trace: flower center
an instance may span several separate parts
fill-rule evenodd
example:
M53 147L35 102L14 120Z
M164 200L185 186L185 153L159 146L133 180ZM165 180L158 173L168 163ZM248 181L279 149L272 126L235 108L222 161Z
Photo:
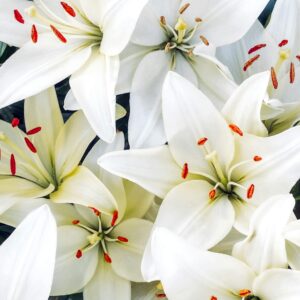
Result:
M190 4L188 3L179 8L179 16L176 23L174 27L169 24L167 19L162 15L160 19L160 24L167 38L165 42L161 45L161 49L168 53L170 52L172 55L171 69L174 69L176 62L176 53L179 51L185 58L190 59L192 58L194 49L198 43L194 44L193 45L192 41L202 21L199 17L195 18L195 24L193 27L189 27L187 23L184 20L183 15L185 11L189 8ZM204 44L208 46L209 44L208 40L203 36L201 34L200 39Z
M75 253L76 258L80 259L86 252L92 249L97 246L99 247L99 251L103 253L104 260L108 263L113 263L109 253L107 245L109 243L127 243L128 239L124 236L120 236L114 237L113 233L118 217L118 211L114 211L110 225L105 227L101 219L101 212L94 208L91 208L96 216L98 220L98 228L94 229L87 226L83 224L78 220L73 220L72 223L74 225L80 227L84 229L90 233L87 237L87 244L82 248L77 250L76 255Z
M26 12L29 16L32 22L31 33L31 38L33 43L37 43L39 38L39 31L51 31L61 43L68 43L68 36L71 36L83 39L87 41L88 45L100 45L103 35L101 29L90 21L86 15L73 4L72 5L66 2L60 2L62 11L67 15L63 19L49 8L44 1L40 0L40 5L38 6L34 5L28 8ZM14 16L17 22L24 24L25 21L22 15L18 10L14 10Z
M208 182L212 184L213 188L209 191L208 196L210 200L214 200L219 197L225 194L228 195L230 200L244 200L245 198L250 199L253 197L255 190L255 185L251 184L247 187L241 184L239 180L235 180L233 174L239 167L249 164L260 162L263 157L256 155L251 159L246 160L235 164L231 166L228 170L224 170L224 168L219 160L217 151L210 149L209 145L209 141L207 137L203 137L198 140L197 145L202 149L205 159L209 162L211 166L213 171L213 175L203 173L202 176L204 176ZM244 135L241 129L237 125L233 124L228 124L229 128L236 134L241 137ZM184 163L182 170L181 176L184 180L188 177L189 173L189 167L188 163ZM245 191L245 195L240 196L235 190L235 188L239 188Z

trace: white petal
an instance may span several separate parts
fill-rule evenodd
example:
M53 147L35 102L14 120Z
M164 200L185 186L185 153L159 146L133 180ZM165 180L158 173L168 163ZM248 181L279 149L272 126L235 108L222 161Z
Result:
M132 37L132 41L137 44L141 45L150 46L157 46L166 41L167 37L161 26L159 24L161 16L164 16L170 25L174 25L177 17L180 4L180 0L164 0L163 2L159 0L150 0L145 7L139 19Z
M122 151L104 155L98 161L99 165L106 170L114 174L132 181L161 198L163 198L170 189L184 180L181 177L181 168L176 163L171 155L168 146L162 146L151 149ZM152 164L149 164L150 160Z
M55 221L48 207L44 206L29 214L25 219L7 240L0 246L0 260L1 264L0 277L1 296L4 299L22 299L26 300L37 299L45 300L48 299L52 282L55 261L56 239L56 226Z
M77 250L81 249L87 245L87 240L86 238L90 233L84 229L71 225L69 226L62 226L58 228L58 244L55 269L51 295L62 295L71 294L77 292L85 286L91 279L95 273L98 267L98 246L88 251L79 259L76 258L76 254Z
M56 176L59 180L61 180L72 172L78 165L89 145L95 137L95 133L94 133L82 112L83 111L78 111L71 116L62 128L59 133L56 139L54 156Z
M233 249L233 256L245 262L257 273L261 273L267 269L274 268L287 268L287 257L285 247L285 241L283 235L283 231L292 213L295 201L292 195L278 195L269 199L260 205L251 219L248 237L235 245Z
M274 300L298 300L300 292L300 271L295 271L280 269L275 269L273 270L269 270L263 273L255 279L254 284L253 293L261 299Z
M102 257L99 260L99 264L96 271L94 276L90 282L85 286L83 293L85 300L106 300L111 299L126 300L130 300L131 298L130 281L129 281L118 276L113 270L110 264L106 263Z
M112 267L115 272L120 276L131 281L140 282L144 280L141 273L141 262L144 250L152 228L152 223L148 221L140 219L129 219L123 222L122 222L114 229L111 236L117 238L119 235L128 239L128 243L107 243L108 251L112 259Z
M299 270L300 270L300 223L298 220L296 221L291 222L286 226L284 236L286 240L286 248L289 266L294 269Z
M154 233L152 244L152 250L154 254L155 262L161 280L165 291L168 297L175 300L190 299L209 299L213 296L223 300L231 300L240 299L237 295L241 289L251 289L254 273L243 263L229 256L225 255L202 251L191 246L165 229L161 228ZM228 276L228 270L230 270L230 276Z
M158 282L153 282L149 283L132 283L132 300L157 300L157 294L162 293L160 294L164 293L157 289Z
M73 90L69 90L65 98L64 103L64 109L66 110L75 111L80 109L80 105L76 99L72 91Z
M0 27L5 30L0 30L0 40L12 46L20 47L29 40L29 36L31 28L31 23L30 25L29 19L26 13L25 14L25 9L33 5L31 3L21 0L12 0L8 1L2 0L0 2L1 11L0 9ZM18 10L24 20L23 24L17 21L14 16L14 10Z
M244 3L244 1L236 0L226 0L202 1L192 0L190 2L191 6L187 12L190 23L196 17L200 17L204 20L198 30L215 46L220 46L234 42L241 38L246 33L268 3L268 0L264 0ZM223 23L225 19L227 23Z
M238 146L236 151L237 161L251 160L249 162L237 168L233 175L233 180L238 179L246 188L254 183L255 189L251 202L256 205L261 203L271 196L281 194L289 193L292 188L299 178L300 156L300 140L298 139L300 132L300 127L294 127L278 135L266 138L246 135L242 138L238 139ZM256 155L262 157L262 161L253 162L253 157ZM244 197L245 195L245 190L237 188L237 192Z
M170 67L170 56L161 50L152 52L145 56L138 66L134 76L131 90L130 103L130 115L128 129L129 133L129 143L132 148L136 148L156 146L164 144L166 140L164 133L163 125L161 121L161 92L164 79ZM149 138L153 134L158 137L154 139L155 144L149 142ZM157 124L161 125L157 128L154 128Z
M51 194L51 200L57 203L73 203L95 208L106 214L111 214L117 209L115 200L113 196L110 192L96 176L84 166L79 166L71 175L64 179L64 180L57 191Z
M26 99L24 106L25 122L27 131L41 126L41 131L33 136L32 140L38 152L39 157L50 174L52 173L53 169L53 161L52 161L54 154L55 141L60 131L64 124L61 112L59 106L54 86L44 91L39 94Z
M208 139L207 143L211 151L216 150L221 165L224 170L232 160L234 152L234 139L226 122L207 97L199 90L184 78L173 72L169 72L163 88L163 115L165 128L170 149L178 164L182 166L187 162L192 173L207 174L213 174L211 166L207 159L205 159L206 153L198 144L199 139L206 138Z
M114 5L111 5L110 9L106 13L103 19L102 28L104 33L103 38L101 42L101 50L104 54L112 56L120 54L122 50L126 47L134 30L139 17L143 9L147 2L147 0L124 0L120 1L114 1Z
M261 120L261 109L263 101L267 93L267 89L269 84L270 76L270 72L263 72L265 73L260 73L251 77L247 80L243 82L240 86L226 103L222 111L225 117L229 123L238 124L242 131L256 135L261 136L267 136L268 132L265 126Z
M90 48L80 48L82 41L78 40L70 40L65 44L57 40L57 38L47 34L40 34L38 44L30 42L26 44L7 60L0 68L0 75L2 79L0 83L1 94L0 101L0 106L3 107L38 93L43 90L64 79L78 69L87 60L90 55Z
M89 61L70 78L70 83L73 93L81 108L84 112L93 129L103 139L108 142L112 142L115 134L115 89L119 68L119 60L117 56L111 57L100 54L97 48L95 48Z

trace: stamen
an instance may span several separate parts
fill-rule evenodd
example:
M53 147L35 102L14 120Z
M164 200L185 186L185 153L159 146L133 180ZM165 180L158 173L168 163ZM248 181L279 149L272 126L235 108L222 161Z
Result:
M288 44L288 40L286 39L282 40L278 45L280 47L282 47Z
M199 23L203 21L200 17L196 17L195 20L195 22Z
M214 200L216 195L216 189L212 189L209 193L209 198L210 200Z
M11 175L14 176L16 175L16 162L14 154L11 154L10 159L10 165Z
M171 47L171 43L169 42L168 42L165 47L164 50L167 54L169 52L171 48L169 47Z
M166 294L162 293L159 293L155 295L157 296L155 297L160 298L166 298Z
M300 62L300 55L297 55L296 57Z
M24 139L27 146L31 152L36 153L37 153L37 150L31 141L26 137Z
M101 212L97 209L93 207L89 207L93 212L96 216L100 216Z
M32 129L28 131L27 130L27 135L33 135L41 131L42 128L40 127L36 127Z
M164 26L168 23L166 23L166 18L163 16L161 16L160 19L160 24Z
M205 144L208 140L209 139L205 137L200 139L199 139L197 143L200 147L201 146Z
M182 169L181 177L184 179L186 179L188 175L189 171L188 165L189 164L185 163Z
M111 258L108 254L109 253L104 253L104 260L108 263L112 263L112 259Z
M74 225L76 225L80 223L80 221L78 220L73 220L72 223Z
M33 43L37 43L38 39L38 33L35 25L33 23L31 30L31 38L33 42Z
M14 11L14 16L17 22L22 23L20 24L24 24L25 22L24 18L23 17L20 12L16 9Z
M179 10L179 13L182 14L187 10L188 7L189 9L190 3L188 3L184 4Z
M76 258L79 259L81 258L83 254L82 250L78 249L80 250L77 250L76 254Z
M209 299L212 300L218 300L218 298L214 296L213 296Z
M247 191L247 198L250 199L253 197L254 192L255 188L254 184L251 184Z
M111 222L111 226L115 226L115 224L118 218L118 212L116 209L113 213L112 221Z
M127 243L128 241L128 239L127 238L122 236L118 236L117 239L121 242Z
M239 293L240 296L243 297L248 295L251 294L251 291L247 289L242 289L244 290L240 290Z
M278 82L276 73L274 67L271 67L271 76L272 82L274 89L277 89L278 87Z
M61 2L61 4L64 9L70 16L74 17L76 16L76 12L75 11L70 5L65 2Z
M200 38L203 43L207 46L209 46L209 41L206 39L208 38L206 38L202 35L201 34Z
M256 163L257 162L262 160L262 157L256 155L256 156L253 157L253 159Z
M248 68L256 61L260 58L260 56L258 53L257 55L251 58L244 64L243 71L247 71Z
M61 42L66 43L67 41L67 40L64 36L57 28L52 25L50 25L50 29L51 28L53 32L56 36Z
M233 124L229 124L229 128L234 132L241 136L243 136L243 132L237 125Z
M259 44L257 45L256 45L249 49L248 53L249 55L267 46L266 44Z
M19 126L20 122L21 121L17 118L13 118L11 122L12 127L16 127Z
M295 69L294 64L295 63L291 62L290 67L290 83L293 84L295 80Z

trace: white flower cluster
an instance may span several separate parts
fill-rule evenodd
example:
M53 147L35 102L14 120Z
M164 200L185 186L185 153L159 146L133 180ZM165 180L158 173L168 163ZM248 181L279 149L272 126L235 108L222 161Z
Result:
M300 0L277 0L273 11L265 27L257 20L269 0L67 0L0 0L0 42L19 48L0 66L0 109L24 99L24 125L16 116L9 123L0 119L0 223L18 228L0 247L0 300L45 300L49 297L82 293L85 300L300 300L300 224L293 211L296 202L291 190L300 178L300 81L298 77L300 65ZM64 109L75 111L66 121L63 117L54 85L69 77L70 89L64 100ZM116 102L116 95L130 93L130 113ZM116 129L116 120L123 118L129 114L128 131L124 134Z

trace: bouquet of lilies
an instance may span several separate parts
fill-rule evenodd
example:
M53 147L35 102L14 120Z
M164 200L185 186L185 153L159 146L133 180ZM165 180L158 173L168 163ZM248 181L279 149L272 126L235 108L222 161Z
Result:
M64 0L0 0L0 296L1 300L300 300L300 222L296 204L300 197L300 97L300 0Z

